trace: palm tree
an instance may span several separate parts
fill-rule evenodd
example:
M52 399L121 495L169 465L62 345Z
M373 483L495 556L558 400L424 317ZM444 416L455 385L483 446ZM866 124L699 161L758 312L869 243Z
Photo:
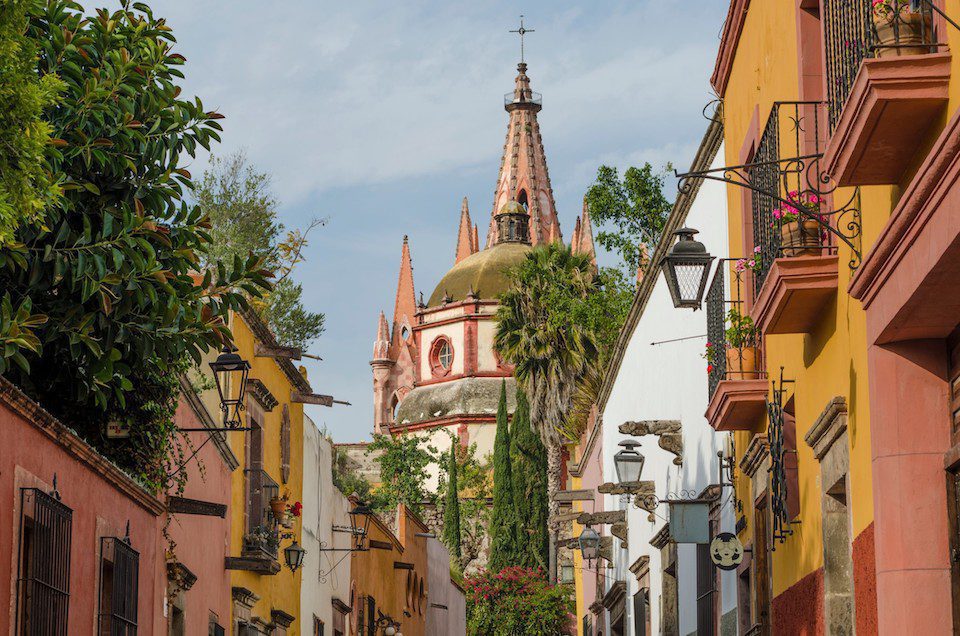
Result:
M577 319L591 295L600 290L594 267L587 256L574 253L562 243L552 243L534 249L511 274L514 285L500 297L494 346L505 360L514 365L516 379L529 398L531 424L540 436L547 450L547 470L550 516L555 517L560 510L554 495L560 490L562 479L562 449L564 441L561 428L566 419L581 381L599 357L597 335L590 327ZM553 581L556 574L555 559L556 527L551 523L550 576Z

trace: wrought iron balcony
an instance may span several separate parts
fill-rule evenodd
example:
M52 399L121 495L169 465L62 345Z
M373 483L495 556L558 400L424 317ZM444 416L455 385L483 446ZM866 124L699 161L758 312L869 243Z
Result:
M864 60L872 58L884 58L937 53L947 45L938 41L935 18L937 14L951 22L930 0L893 0L883 9L874 10L872 0L823 0L824 42L830 129L835 129Z
M724 259L718 267L706 296L707 334L708 342L707 347L709 407L706 416L711 426L719 431L752 430L762 418L765 406L766 384L763 360L759 347L760 339L751 319L743 310L741 274L735 270L732 289L728 291L725 276L731 259Z

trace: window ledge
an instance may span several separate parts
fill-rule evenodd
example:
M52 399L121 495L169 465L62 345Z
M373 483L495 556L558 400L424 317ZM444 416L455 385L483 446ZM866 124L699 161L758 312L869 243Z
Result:
M768 392L768 384L766 379L751 379L749 380L726 380L720 381L714 394L710 401L705 417L712 428L719 432L734 431L756 431L766 412L766 399Z
M823 310L838 289L838 256L834 255L779 258L774 261L751 313L755 323L762 334L777 334L810 333L819 321Z
M950 52L864 60L826 150L823 161L824 170L841 186L899 184L914 155L918 144L937 120L937 115L947 103L951 68Z

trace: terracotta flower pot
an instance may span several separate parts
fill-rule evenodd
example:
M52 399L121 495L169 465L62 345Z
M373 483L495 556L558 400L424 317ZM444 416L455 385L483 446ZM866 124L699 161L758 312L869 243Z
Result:
M278 498L274 498L270 500L269 505L273 514L274 518L278 521L282 518L286 511L287 506L286 502L282 499Z
M744 346L740 348L728 348L726 351L726 378L732 380L744 380L757 378L756 367L757 351L756 347Z
M807 255L816 255L820 253L820 227L816 220L809 219L786 222L781 225L781 244L783 256L788 257Z
M912 12L906 7L902 7L897 10L891 10L885 16L874 13L873 20L877 33L879 46L876 50L876 57L880 58L927 54L931 52L929 42L933 42L931 21L929 14L918 12Z

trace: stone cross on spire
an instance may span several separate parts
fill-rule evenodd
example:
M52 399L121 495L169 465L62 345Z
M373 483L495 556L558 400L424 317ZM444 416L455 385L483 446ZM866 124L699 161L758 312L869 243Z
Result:
M519 34L520 39L521 51L521 63L525 62L524 53L524 37L526 33L536 32L534 29L526 29L523 22L524 18L523 13L520 16L520 27L515 30L510 30L511 33L515 33Z

